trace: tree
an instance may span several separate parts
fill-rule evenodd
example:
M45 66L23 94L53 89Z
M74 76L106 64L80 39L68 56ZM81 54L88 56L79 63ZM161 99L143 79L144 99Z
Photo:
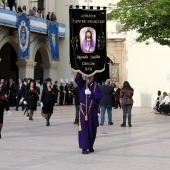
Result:
M139 35L136 39L137 42L151 41L151 38L156 42L162 45L166 45L170 46L170 0L120 0L115 6L115 7L108 15L108 20L115 20L119 22L120 26L119 31L122 32L126 32L132 30L136 30L139 34Z

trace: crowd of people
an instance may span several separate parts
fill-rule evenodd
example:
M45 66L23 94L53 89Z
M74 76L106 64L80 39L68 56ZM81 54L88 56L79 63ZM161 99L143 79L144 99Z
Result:
M45 18L44 9L45 8L39 9L41 8L36 9L38 8L34 7L33 8L29 10L29 15L32 16L40 18L46 19L50 21L55 22L57 21L57 18L54 12L48 12L48 13ZM18 13L22 13L27 14L27 9L25 5L22 6L24 7L18 6L16 9L15 2L12 7L9 7L9 3L6 3L4 6L4 1L2 0L0 0L0 8L5 8L3 9L14 11Z
M108 125L113 125L112 116L112 108L118 109L118 105L123 111L123 122L121 125L122 127L126 127L126 119L128 116L128 123L129 127L132 127L131 120L131 111L133 104L133 99L132 99L134 91L133 89L127 81L124 82L122 90L118 85L112 84L110 80L107 80L101 84L96 83L98 82L93 82L93 76L88 78L88 81L83 80L81 73L77 73L75 80L75 85L73 79L69 82L67 78L64 85L63 79L60 80L60 86L56 80L52 86L52 80L49 78L44 80L44 82L40 85L40 79L33 80L32 78L19 79L16 84L12 79L7 80L1 79L0 84L0 138L1 136L1 131L3 124L3 116L5 110L10 113L10 107L15 107L15 111L18 111L20 106L30 121L32 122L34 113L37 109L38 104L41 108L41 115L45 118L46 122L46 126L50 126L50 119L53 113L54 106L75 105L75 119L74 124L78 125L79 135L79 146L82 150L82 154L87 154L87 149L89 149L89 152L94 152L93 146L96 136L98 125L103 126L105 121L105 112L107 109L108 117ZM100 122L99 124L99 115L101 111Z
M157 114L161 114L166 116L170 116L170 93L165 92L164 91L162 95L161 91L158 91L158 95L156 100L155 100L153 108L155 113Z

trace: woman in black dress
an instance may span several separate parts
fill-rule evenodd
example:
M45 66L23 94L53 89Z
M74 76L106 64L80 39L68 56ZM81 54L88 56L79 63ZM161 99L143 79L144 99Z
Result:
M49 126L50 124L49 119L50 121L51 114L53 114L53 107L55 104L55 93L53 89L51 87L51 81L47 81L47 88L44 89L42 93L41 100L42 115L46 120L46 126Z
M37 101L39 93L39 92L36 86L35 87L35 83L32 79L29 84L29 87L26 91L24 104L27 104L27 108L29 115L29 120L33 120L33 114L35 110L36 112L37 106Z
M1 137L1 132L3 125L4 110L5 109L9 108L8 107L8 104L6 98L5 99L5 95L1 90L1 86L0 89L0 139Z

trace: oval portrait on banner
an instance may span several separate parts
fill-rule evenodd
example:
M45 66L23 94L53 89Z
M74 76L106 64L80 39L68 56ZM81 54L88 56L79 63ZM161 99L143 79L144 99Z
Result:
M85 53L91 53L95 51L96 43L96 33L95 29L94 29L91 27L85 27L81 29L79 34L80 38L80 44L81 50Z

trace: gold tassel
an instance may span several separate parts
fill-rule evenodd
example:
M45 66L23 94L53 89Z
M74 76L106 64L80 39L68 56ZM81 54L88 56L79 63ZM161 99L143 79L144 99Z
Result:
M82 131L81 123L80 116L80 110L79 113L79 122L78 131Z

